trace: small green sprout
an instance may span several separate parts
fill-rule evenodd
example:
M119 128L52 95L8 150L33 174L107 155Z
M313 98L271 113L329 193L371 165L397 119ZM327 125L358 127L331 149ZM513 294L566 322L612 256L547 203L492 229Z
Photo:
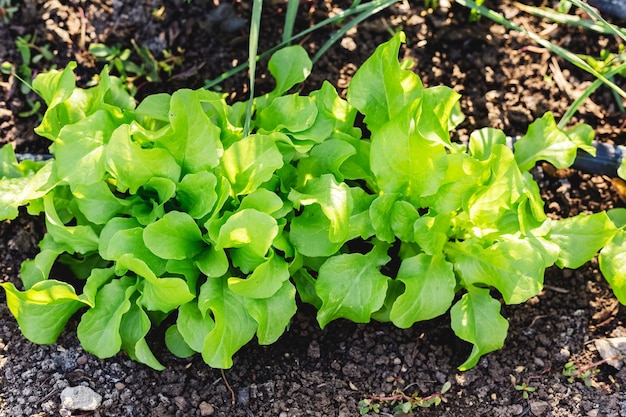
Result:
M405 394L403 390L395 390L391 395L387 396L370 395L359 402L360 414L364 415L371 411L375 413L379 413L382 404L389 404L393 406L393 411L394 415L407 414L417 408L426 408L439 405L442 402L447 402L443 395L451 389L451 382L445 382L440 391L424 397L417 396L417 393L410 395Z
M4 24L8 24L13 17L15 13L19 10L19 6L12 4L12 0L0 0L0 17Z
M137 92L138 87L137 83L141 78L148 82L155 82L159 81L159 71L162 70L170 77L176 66L181 66L183 58L181 54L185 51L179 50L177 55L167 50L163 51L164 59L158 60L154 57L148 48L144 46L140 46L133 40L131 40L135 55L130 48L122 49L120 45L108 45L100 43L94 43L90 45L89 51L99 62L103 62L111 65L116 71L120 79L129 93L134 96ZM136 54L139 59L134 59Z
M531 387L533 386L528 385L526 381L523 381L521 384L515 385L515 389L522 392L522 395L524 399L528 399L531 393L535 392L536 391L536 387Z
M591 380L593 375L600 372L599 366L606 363L623 359L624 355L615 355L615 356L597 361L589 364L585 365L576 360L569 361L564 366L562 374L567 377L568 382L572 383L576 380L580 380L587 386L591 386L593 381Z

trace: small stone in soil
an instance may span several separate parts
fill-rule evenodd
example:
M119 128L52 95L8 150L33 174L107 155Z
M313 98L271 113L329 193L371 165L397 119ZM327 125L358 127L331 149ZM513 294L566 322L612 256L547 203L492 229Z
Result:
M60 395L62 408L68 410L72 410L95 411L101 404L103 397L88 387L82 386L78 386L74 387L68 387L63 390Z
M182 396L178 396L174 397L174 402L176 406L177 406L179 410L183 410L187 408L187 400Z
M522 414L524 409L523 409L522 405L518 404L515 404L510 406L508 411L511 413L509 414L513 416L517 415L521 415Z
M534 401L530 403L530 409L532 414L536 416L540 416L544 414L548 409L549 408L549 404L547 402L543 401Z
M240 389L237 396L237 403L243 406L247 406L249 404L250 398L250 391L248 387L243 387L245 388Z
M568 360L571 355L571 353L568 348L564 347L560 349L559 354L558 352L555 356L555 359L560 362L564 362Z
M204 417L214 415L215 410L213 405L210 404L204 401L199 404L200 415Z
M436 371L435 376L435 377L439 383L444 384L447 380L447 375L440 371Z

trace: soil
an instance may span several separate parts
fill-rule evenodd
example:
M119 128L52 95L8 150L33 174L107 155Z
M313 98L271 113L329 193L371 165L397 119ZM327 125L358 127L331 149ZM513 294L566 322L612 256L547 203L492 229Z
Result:
M247 345L236 356L234 366L223 373L205 365L199 357L183 360L173 357L162 345L153 348L167 370L158 372L130 360L124 353L103 361L82 350L77 341L74 321L54 345L37 346L22 337L0 291L0 417L69 415L61 406L60 394L66 386L88 386L103 397L97 411L74 411L73 416L359 416L359 402L371 395L390 396L398 391L425 396L438 392L446 381L452 384L440 406L414 410L416 416L626 416L626 366L619 370L605 363L594 367L588 385L577 379L570 383L562 373L568 360L585 367L600 359L593 341L601 338L626 336L626 308L617 302L593 261L576 270L548 269L543 292L522 305L502 307L511 325L504 349L485 356L476 367L464 373L457 370L471 348L453 335L446 316L402 330L383 323L356 324L339 320L320 330L313 310L303 304L285 335L272 346ZM457 140L465 141L472 130L486 126L498 127L511 136L524 134L529 123L551 110L558 118L594 79L535 45L524 35L506 30L484 18L472 23L467 9L441 1L438 10L425 10L422 3L403 0L357 27L319 59L302 91L317 89L327 79L343 94L355 69L394 31L405 30L408 41L401 54L415 61L414 68L426 86L448 85L463 95L461 104L467 120L454 132ZM153 0L130 1L112 0L24 0L16 13L0 25L0 62L22 63L15 39L37 32L37 47L48 47L54 56L29 65L36 72L78 61L78 84L85 87L104 66L87 51L94 42L133 50L132 42L149 48L156 60L165 61L164 49L182 60L169 74L161 70L159 80L136 79L138 100L150 93L200 87L247 58L247 28L251 2L224 2L219 7L211 1ZM571 171L556 173L538 166L535 170L550 217L557 218L625 206L618 182L612 178ZM49 143L32 133L38 116L19 116L30 109L34 94L24 93L16 77L2 74L0 104L0 143L13 143L18 152L45 152ZM618 40L575 28L559 26L523 13L510 0L487 1L488 6L503 13L513 23L533 30L574 52L598 57L604 47L616 52ZM0 224L0 281L19 283L19 264L35 255L44 230L41 219L24 216ZM589 123L595 130L597 140L623 145L625 116L608 88L600 88L580 109L573 121ZM265 4L260 39L260 52L279 43L286 2L276 1ZM295 32L303 29L352 4L348 1L301 1ZM247 75L242 72L219 84L232 101L247 98ZM300 41L313 54L338 27L331 25ZM271 90L273 81L262 71L258 78L258 93ZM515 386L525 382L534 390L526 397ZM389 416L394 405L383 403L379 414ZM134 51L130 60L142 62Z

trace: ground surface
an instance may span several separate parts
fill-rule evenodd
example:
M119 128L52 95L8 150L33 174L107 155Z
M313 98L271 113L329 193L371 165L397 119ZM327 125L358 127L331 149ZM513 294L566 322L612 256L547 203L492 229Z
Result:
M236 357L234 367L224 373L235 395L235 406L221 372L207 367L199 357L184 361L168 355L164 349L154 349L169 369L160 373L130 361L123 355L101 361L78 347L74 323L53 346L36 346L24 339L4 303L5 295L0 291L0 417L59 415L61 391L68 386L87 385L104 398L98 412L75 412L74 415L115 416L358 416L358 402L369 394L390 395L397 389L424 396L438 391L447 380L452 384L444 405L415 411L418 416L626 416L626 367L620 371L601 364L589 387L579 381L571 383L562 375L564 363L575 359L585 366L599 359L592 342L601 337L626 336L626 309L618 304L592 261L578 270L548 270L545 291L522 306L505 306L502 313L510 320L510 332L503 350L487 355L476 368L464 373L455 370L468 353L468 346L454 337L445 317L401 331L388 324L359 325L337 320L321 331L311 310L304 307L293 320L290 329L274 346L247 345ZM420 2L404 1L360 26L319 60L304 90L317 89L326 78L343 91L355 70L393 30L406 30L408 43L402 54L415 60L415 70L427 86L445 84L463 94L462 107L468 117L455 134L462 140L475 128L490 126L504 129L508 135L524 134L527 124L550 109L558 118L592 79L532 44L528 39L483 19L470 24L467 9L445 4L434 13L426 13ZM0 60L20 64L22 59L14 46L16 38L37 32L37 47L47 45L54 54L52 61L40 60L35 69L77 61L80 85L86 85L102 66L87 51L91 43L100 42L132 49L131 40L149 47L157 60L164 60L163 48L184 59L169 75L161 71L159 82L137 81L139 98L153 92L200 86L247 58L246 24L250 12L248 2L236 2L218 11L212 1L104 0L28 0L7 24L0 24ZM624 205L610 178L573 172L563 179L538 172L548 213L556 218L582 213ZM0 143L13 142L18 152L44 152L49 144L32 134L38 117L19 117L31 108L14 77L3 74L0 86ZM35 255L44 228L37 219L22 218L0 224L0 280L17 283L20 261ZM488 4L514 22L541 33L574 52L597 55L606 47L616 50L618 41L579 30L560 28L522 13L508 0ZM599 140L624 145L623 118L608 90L602 88L587 101L576 119L594 126ZM350 3L327 1L303 1L296 28L300 31ZM265 6L260 51L279 42L284 4ZM223 82L222 87L235 100L246 97L245 73ZM336 27L330 27L301 41L313 54ZM526 400L514 386L525 381L535 389ZM271 82L260 75L260 91L271 89Z

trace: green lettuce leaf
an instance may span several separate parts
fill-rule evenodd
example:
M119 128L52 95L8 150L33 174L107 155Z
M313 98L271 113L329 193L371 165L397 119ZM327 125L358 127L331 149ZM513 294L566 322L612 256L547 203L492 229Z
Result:
M282 155L276 145L275 140L272 136L266 135L251 135L231 145L224 153L221 163L225 175L231 184L234 195L248 194L254 191L262 184L272 178L273 172L283 166Z
M384 193L376 197L369 207L369 218L375 230L377 239L386 242L391 243L396 239L392 224L391 217L394 206L400 196L399 194L391 193L392 194Z
M80 211L89 222L100 225L106 224L110 220L117 215L124 212L131 205L128 201L116 197L110 187L106 182L101 181L90 184L79 184L74 186L72 193Z
M228 286L234 293L245 297L259 299L271 297L282 287L284 282L288 280L290 276L287 262L279 256L271 254L269 259L255 268L253 272L245 278L240 278L232 277L228 279Z
M515 158L519 166L519 170L525 171L531 169L537 161L546 161L558 168L566 168L572 165L576 157L576 153L579 145L591 145L591 140L587 143L579 143L583 140L584 136L576 135L576 141L570 139L567 133L558 128L553 115L548 112L541 118L536 120L530 125L526 134L515 143Z
M380 267L385 266L390 259L387 253L388 245L379 243L367 254L354 253L337 255L327 259L320 268L315 287L317 293L322 301L322 305L318 312L317 319L323 329L329 322L338 318L346 318L358 323L368 323L372 314L381 308L385 299L389 278L380 272Z
M181 168L169 151L161 148L142 148L140 144L133 141L131 137L131 130L129 125L122 125L113 132L105 151L106 163L106 169L110 174L118 191L134 194L141 187L154 177L161 177L169 179L174 182L178 182L181 175Z
M13 219L17 217L19 213L18 208L34 201L44 196L52 189L56 186L58 182L53 174L54 166L53 162L47 162L42 168L35 172L31 171L26 173L22 176L0 178L0 220Z
M7 306L16 319L23 335L32 342L40 344L53 344L65 327L66 323L79 309L85 305L76 294L74 288L69 284L55 280L45 280L34 284L27 291L18 291L12 283L8 282L0 284L5 289L7 300Z
M120 328L123 315L130 310L131 304L130 298L136 290L136 279L127 276L113 280L102 287L97 294L94 307L85 312L82 317L77 329L77 335L83 347L88 351L101 358L111 357L120 351L122 344L122 338L120 334Z
M55 171L58 178L68 183L73 187L80 184L89 185L101 181L105 175L104 157L105 143L109 141L112 133L117 127L117 123L112 119L107 112L100 110L73 124L65 126L61 129L53 147L55 158Z
M120 325L121 348L134 360L147 365L157 370L164 370L165 368L156 358L150 349L145 338L151 327L151 323L147 314L136 302L131 302L130 308L122 317Z
M197 254L203 249L204 245L201 232L198 226L192 217L188 214L184 212L174 211L170 211L160 219L146 226L143 232L143 240L146 247L156 255L164 259L176 259L180 260L184 259L191 258Z
M250 316L258 323L257 334L258 343L262 345L268 345L277 341L289 325L291 319L296 312L297 307L295 299L296 289L289 281L285 281L279 289L270 298L247 298L243 301Z
M45 234L38 245L40 250L34 259L27 260L23 262L20 271L20 276L25 289L28 290L37 283L48 279L50 272L55 262L60 255L64 253L72 250L69 246L56 242L50 234Z
M471 133L468 148L468 150L471 156L480 161L484 161L490 158L494 145L506 145L506 136L504 132L498 129L486 127L475 131Z
M148 310L159 311L166 313L181 306L192 300L194 297L187 282L180 278L174 277L157 277L147 264L130 253L122 256L117 260L116 264L117 270L132 271L146 281L139 282L138 289L141 294L138 301L143 306Z
M252 339L257 329L257 322L251 317L246 308L244 298L235 294L229 289L225 279L219 278L207 280L201 287L198 302L198 308L204 316L210 311L213 315L214 325L204 340L201 353L204 360L210 367L226 369L233 366L232 357L238 350Z
M174 158L184 174L207 171L218 166L224 151L220 139L220 130L203 110L201 100L203 96L202 90L179 89L172 94L169 111L169 119L172 133L160 138L155 142L155 146L167 149Z
M574 217L553 221L551 230L549 236L549 240L557 244L560 249L559 257L555 263L560 267L565 267L574 269L578 268L593 258L599 250L610 242L617 230L615 226L605 212L590 214L580 214Z
M462 371L468 370L477 364L481 356L502 347L508 331L508 321L500 315L500 303L489 295L489 289L470 287L467 292L452 308L450 312L452 329L458 337L472 344L473 348L469 358L457 368Z
M185 175L178 186L176 192L176 200L179 202L181 211L185 212L195 219L199 219L209 214L213 209L218 199L217 192L217 178L213 173L204 171Z
M408 328L416 322L431 319L445 313L451 307L455 294L456 280L453 270L452 264L446 261L443 255L432 256L425 254L421 254L402 260L396 279L405 284L405 291L394 301L390 314L390 320L397 326L401 328Z
M233 263L243 269L245 273L253 269L264 260L267 253L274 239L278 234L279 231L277 221L270 215L257 210L248 208L237 212L229 217L220 229L216 244L216 249L235 248L232 252L233 259Z
M445 175L445 158L448 152L442 145L433 142L423 136L417 131L414 119L414 107L406 107L404 112L395 115L393 122L388 123L372 133L371 154L371 168L376 178L377 184L381 191L388 194L398 193L402 195L413 204L420 206L422 197L435 194L439 188Z
M620 229L611 241L602 248L599 255L599 263L600 269L603 275L609 283L613 292L622 305L626 305L626 231Z
M453 262L455 270L466 288L479 284L492 286L499 290L507 304L519 304L538 294L542 289L544 270L544 261L541 255L529 241L518 239L511 239L498 241L485 249L474 240L451 242L446 245L446 252Z
M302 205L307 206L313 204L318 204L330 222L329 239L332 242L340 242L344 241L348 238L350 230L349 221L353 206L352 196L349 187L344 183L337 183L332 175L326 174L321 177L309 180L301 190L292 190L288 196L289 200L293 202L296 209Z
M103 259L108 260L118 261L124 257L130 256L143 262L156 274L160 275L164 273L166 269L166 260L155 255L144 243L144 229L138 226L135 219L117 218L109 222L103 229L100 237L99 254Z
M353 77L348 88L347 101L365 115L365 122L371 131L376 131L386 123L396 117L408 104L413 103L421 98L423 89L421 81L417 75L410 71L403 69L397 59L401 43L405 41L405 34L401 31L389 41L379 46L371 57L366 60Z
M44 197L45 217L47 231L53 238L56 242L69 246L71 252L77 252L83 254L98 250L98 236L91 225L84 225L78 224L74 226L66 226L60 217L55 206L55 200L53 194L48 194Z
M276 86L270 95L278 97L282 95L295 85L302 82L311 74L312 63L305 49L298 45L293 45L280 49L272 55L268 63L268 69L276 81Z
M309 97L294 94L274 98L269 105L258 112L256 122L259 128L259 133L266 134L273 132L283 132L292 134L292 137L299 138L297 134L305 131L313 126L318 114L318 109L313 99ZM301 139L309 139L313 135L307 135ZM319 137L320 142L325 137ZM295 113L299 117L292 117Z
M177 328L184 340L190 348L197 352L201 352L203 348L205 339L214 327L215 323L210 315L200 311L197 301L192 301L181 306L178 311L178 316L176 322Z
M290 225L289 240L300 254L311 257L321 257L330 256L336 253L343 245L345 241L334 242L330 240L332 224L319 205L305 206L299 215L293 218Z

